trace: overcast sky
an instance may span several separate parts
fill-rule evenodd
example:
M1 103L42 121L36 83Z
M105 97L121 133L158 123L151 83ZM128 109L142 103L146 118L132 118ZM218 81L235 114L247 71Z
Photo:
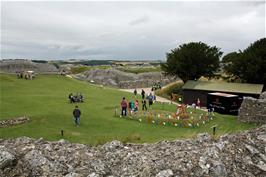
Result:
M184 43L201 41L210 45L215 45L220 48L225 54L233 51L245 49L249 44L261 38L265 37L265 1L249 2L212 2L202 1L200 2L1 2L1 58L59 59L68 59L72 58L81 59L126 59L133 60L156 59L164 60L166 53Z

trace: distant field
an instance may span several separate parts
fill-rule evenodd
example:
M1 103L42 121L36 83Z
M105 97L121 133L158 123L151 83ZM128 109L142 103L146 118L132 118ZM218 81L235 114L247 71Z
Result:
M80 66L72 67L70 71L72 75L73 74L77 74L80 73L93 69L108 69L112 67L110 66L104 65L100 65L98 66Z
M115 107L119 107L120 100L124 96L129 99L133 96L129 93L110 88L103 88L83 82L57 75L38 75L34 81L17 79L15 75L0 74L0 87L1 91L0 114L0 119L7 119L26 115L30 117L31 121L25 124L6 128L0 128L0 138L4 138L26 136L37 138L42 137L47 140L61 140L60 131L64 130L65 134L64 138L72 142L76 142L97 145L116 139L126 142L133 142L138 143L149 142L153 142L165 139L169 140L179 138L187 138L192 137L201 132L207 132L211 133L211 128L214 124L218 125L217 131L219 135L226 133L231 133L256 127L254 124L237 123L235 116L221 115L217 114L212 122L201 126L197 128L179 128L171 126L161 126L133 121L115 117L114 114ZM84 93L85 99L85 103L78 104L82 112L80 127L75 127L73 122L72 111L75 105L69 103L67 97L70 92L74 93L79 92ZM154 110L162 110L175 112L175 105L169 105L155 104L153 107Z
M140 74L138 73L153 72L157 72L161 71L161 70L160 66L155 66L157 67L121 67L117 68L118 70L131 73Z

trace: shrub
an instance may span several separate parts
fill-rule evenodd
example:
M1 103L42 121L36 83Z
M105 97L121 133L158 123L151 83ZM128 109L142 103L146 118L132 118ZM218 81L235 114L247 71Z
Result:
M181 80L174 82L167 85L163 88L160 90L156 90L156 95L164 97L168 99L170 98L172 93L176 94L180 96L182 95L182 86L184 85L183 81L179 81Z

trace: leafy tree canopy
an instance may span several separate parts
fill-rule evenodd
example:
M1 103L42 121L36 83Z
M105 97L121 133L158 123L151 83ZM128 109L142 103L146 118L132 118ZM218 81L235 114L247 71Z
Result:
M192 42L185 44L181 45L177 48L171 50L171 52L166 54L167 59L166 63L162 64L162 69L166 74L178 76L185 82L188 80L192 80L200 78L202 76L212 77L219 66L219 57L223 54L217 46L211 47L204 43L200 42Z
M225 67L224 68L227 73L237 77L241 79L243 81L241 82L256 83L265 84L266 82L266 38L261 38L263 39L258 40L252 44L243 51L230 53L223 57L223 62L225 63Z

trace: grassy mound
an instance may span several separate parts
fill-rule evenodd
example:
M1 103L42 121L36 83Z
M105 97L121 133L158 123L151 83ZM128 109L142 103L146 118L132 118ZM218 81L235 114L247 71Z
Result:
M161 89L160 90L156 90L156 95L169 99L171 99L171 95L172 93L176 94L180 96L182 96L182 86L184 85L183 81L179 80L174 82L173 82L165 86Z
M118 67L117 69L121 71L131 73L138 74L148 72L160 72L161 70L160 66L156 66L158 67Z
M210 123L194 128L188 128L169 126L159 126L152 124L143 123L115 117L115 108L119 106L122 97L124 96L128 99L133 97L131 93L123 92L110 88L96 86L80 81L57 75L39 75L33 80L27 80L17 79L15 75L0 74L0 87L1 91L0 110L0 120L26 116L31 119L28 123L10 127L0 128L0 138L4 138L26 136L37 138L42 137L47 140L56 140L61 139L61 130L64 130L64 138L72 142L76 142L90 144L101 144L116 139L126 142L135 142L139 143L148 142L154 142L160 140L192 137L201 132L207 132L211 133L211 128L214 124L218 124L217 133L219 134L230 133L251 128L256 125L250 124L237 123L235 116L229 116L216 114L215 118ZM70 92L74 93L79 92L83 93L86 102L78 104L82 112L81 119L81 126L75 128L72 114L75 104L70 104L67 97ZM155 103L151 110L161 110L171 112L176 112L176 106L174 105Z

